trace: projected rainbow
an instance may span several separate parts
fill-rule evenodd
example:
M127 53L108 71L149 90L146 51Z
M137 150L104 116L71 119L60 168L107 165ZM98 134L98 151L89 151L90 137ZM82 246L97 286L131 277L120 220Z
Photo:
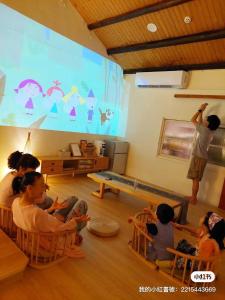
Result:
M92 51L39 24L2 4L0 4L0 39L1 43L0 50L0 125L65 131L121 136L125 135L128 108L127 95L125 96L122 70L119 65Z

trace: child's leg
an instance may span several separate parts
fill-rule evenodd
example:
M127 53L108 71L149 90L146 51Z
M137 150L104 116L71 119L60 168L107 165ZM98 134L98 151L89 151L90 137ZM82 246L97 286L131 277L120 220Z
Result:
M76 202L70 212L67 216L66 220L68 221L69 220L73 217L76 216L86 215L88 210L88 206L85 200L80 200ZM86 226L86 222L82 222L77 224L77 232L79 232Z
M53 213L54 216L61 221L66 221L68 216L76 203L77 203L78 199L77 197L73 196L72 196L68 198L62 203L66 203L67 205L67 207L57 210Z

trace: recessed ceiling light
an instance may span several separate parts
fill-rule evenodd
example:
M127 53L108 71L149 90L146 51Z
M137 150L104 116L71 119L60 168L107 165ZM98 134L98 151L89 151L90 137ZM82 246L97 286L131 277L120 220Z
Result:
M191 23L192 20L190 16L185 16L184 21L184 23L188 24Z
M157 31L157 27L156 24L152 23L149 23L147 26L148 31L152 32L156 32Z

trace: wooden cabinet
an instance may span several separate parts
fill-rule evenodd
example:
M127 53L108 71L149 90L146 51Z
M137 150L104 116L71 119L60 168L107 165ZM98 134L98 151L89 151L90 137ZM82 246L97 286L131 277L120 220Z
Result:
M100 171L101 170L107 170L109 166L109 158L107 157L54 157L48 156L50 157L39 157L39 159L41 163L41 168L40 172L43 174L50 175L73 174L80 174Z

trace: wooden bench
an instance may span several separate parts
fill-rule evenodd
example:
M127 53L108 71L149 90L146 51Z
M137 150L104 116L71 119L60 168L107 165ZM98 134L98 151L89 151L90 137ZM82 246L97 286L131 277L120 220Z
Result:
M1 230L0 231L0 281L11 278L12 277L16 277L17 275L21 275L25 269L28 263L28 259L24 254L8 236Z
M93 195L99 198L103 198L105 192L115 190L116 193L119 193L119 191L122 191L136 197L140 199L146 200L150 205L151 207L155 207L159 205L161 203L165 203L169 205L175 209L176 208L181 208L181 203L178 201L161 196L138 188L134 188L134 186L129 185L114 179L109 180L104 176L100 174L96 173L91 173L87 174L87 176L96 182L100 184L100 187L98 191L92 192ZM130 178L116 174L112 172L107 172L107 173L121 177L125 179L130 179ZM113 189L109 189L105 188L106 185Z

